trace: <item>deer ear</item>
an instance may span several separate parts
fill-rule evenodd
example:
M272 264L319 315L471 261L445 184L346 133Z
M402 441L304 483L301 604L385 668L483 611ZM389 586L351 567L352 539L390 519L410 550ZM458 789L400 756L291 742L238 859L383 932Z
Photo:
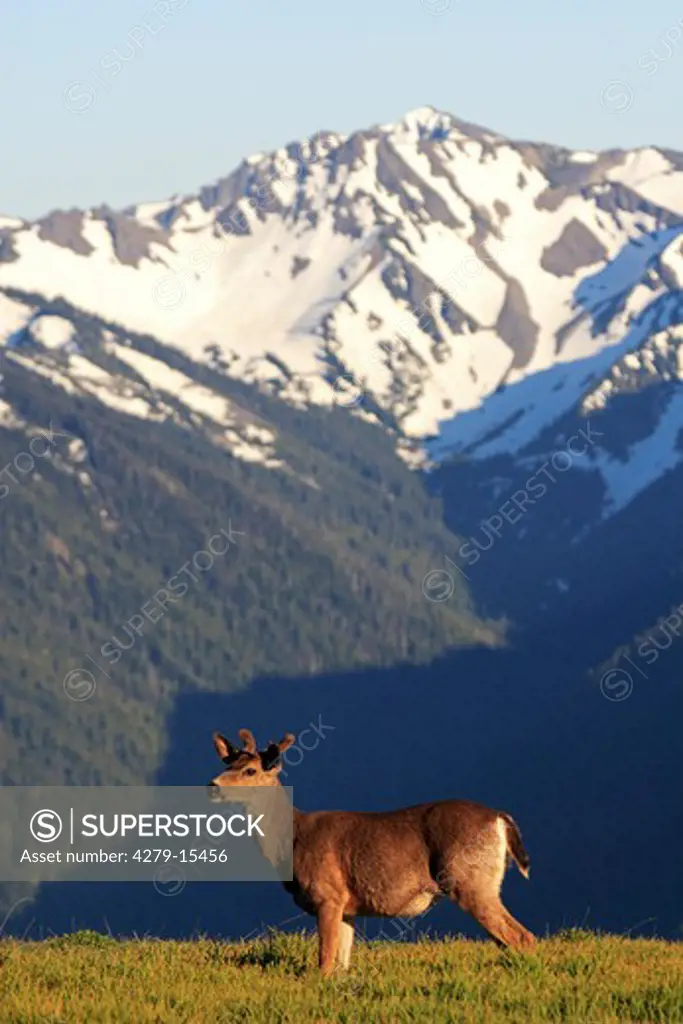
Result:
M296 738L294 734L290 733L286 733L283 739L279 742L278 747L280 754L284 753L288 749L294 744Z
M235 749L231 743L224 736L217 732L213 733L213 740L216 751L220 759L226 762L235 753Z
M244 748L247 752L252 754L257 753L257 746L252 732L247 729L239 729L239 735L243 742Z

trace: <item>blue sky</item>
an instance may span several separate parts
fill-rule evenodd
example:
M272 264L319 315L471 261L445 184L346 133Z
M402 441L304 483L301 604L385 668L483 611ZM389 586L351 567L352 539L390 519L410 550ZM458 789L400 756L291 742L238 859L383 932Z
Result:
M683 2L664 0L644 5L631 0L576 0L559 6L535 0L346 0L342 3L306 0L116 0L62 0L58 5L39 0L3 1L1 10L0 63L2 167L1 213L33 217L56 207L87 206L106 201L115 206L187 192L228 173L243 156L328 128L345 132L398 118L409 109L429 104L515 137L593 148L655 144L683 150L683 129L679 114L683 92Z

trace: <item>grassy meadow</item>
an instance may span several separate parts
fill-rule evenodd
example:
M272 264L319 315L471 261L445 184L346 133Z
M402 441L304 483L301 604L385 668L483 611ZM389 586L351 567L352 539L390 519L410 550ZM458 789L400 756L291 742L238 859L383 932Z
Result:
M0 1019L4 1024L106 1022L121 1024L192 1024L202 1022L372 1022L509 1022L528 1024L539 1021L606 1022L683 1022L683 943L596 935L574 930L541 941L534 953L523 956L499 951L491 942L457 939L357 944L350 973L323 982L316 973L316 944L312 935L276 933L252 941L238 942L137 939L122 941L88 931L34 942L5 939L0 942Z

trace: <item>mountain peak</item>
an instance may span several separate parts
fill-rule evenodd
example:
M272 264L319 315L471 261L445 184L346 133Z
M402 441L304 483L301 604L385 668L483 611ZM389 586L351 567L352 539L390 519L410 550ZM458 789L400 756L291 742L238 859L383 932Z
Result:
M660 322L670 328L683 319L673 293L683 278L679 236L683 212L683 163L678 155L653 150L577 153L539 144L513 142L428 104L409 110L400 121L343 136L328 132L243 160L231 174L193 195L128 208L58 211L32 224L0 222L0 286L54 302L61 298L74 307L174 347L196 363L211 361L225 373L299 403L343 404L391 428L402 441L419 448L427 443L435 460L454 452L513 452L562 407L580 400L587 387L582 365L595 367L597 388L620 360L644 344ZM20 312L13 310L1 332L16 331ZM636 331L628 328L653 302L652 313ZM163 371L149 363L161 381Z
M430 125L433 121L451 117L450 115L430 105L423 105L410 110L402 117L398 123L403 124L409 127L417 127L423 125Z
M429 105L425 105L410 110L398 121L382 126L381 130L390 135L412 137L416 139L444 139L457 130L460 123L453 115Z

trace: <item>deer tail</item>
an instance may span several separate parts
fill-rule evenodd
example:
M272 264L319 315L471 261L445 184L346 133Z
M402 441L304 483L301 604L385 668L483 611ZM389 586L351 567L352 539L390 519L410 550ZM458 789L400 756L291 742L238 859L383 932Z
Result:
M530 859L523 843L521 833L518 826L512 817L507 814L501 814L505 824L508 854L517 866L521 874L528 880L530 871Z

